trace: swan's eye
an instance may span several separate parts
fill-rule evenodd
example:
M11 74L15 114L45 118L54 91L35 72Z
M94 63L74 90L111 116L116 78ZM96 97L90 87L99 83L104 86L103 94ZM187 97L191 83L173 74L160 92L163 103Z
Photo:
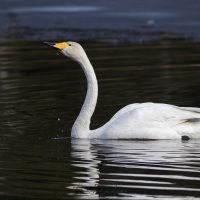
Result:
M72 46L71 42L70 44L69 42L69 46Z

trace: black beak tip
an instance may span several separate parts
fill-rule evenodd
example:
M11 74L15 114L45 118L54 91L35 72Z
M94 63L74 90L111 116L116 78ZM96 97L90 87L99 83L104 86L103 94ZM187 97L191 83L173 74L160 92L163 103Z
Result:
M55 43L47 42L45 42L43 43L51 47L54 47Z

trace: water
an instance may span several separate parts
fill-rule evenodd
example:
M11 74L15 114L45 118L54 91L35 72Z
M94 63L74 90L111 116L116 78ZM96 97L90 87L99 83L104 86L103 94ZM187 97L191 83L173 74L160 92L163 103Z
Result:
M94 140L70 140L70 128L79 112L86 93L86 83L84 75L81 69L77 64L57 53L52 49L44 45L40 42L5 42L0 44L0 105L1 109L0 120L0 193L2 199L8 197L65 199L63 198L107 199L111 198L128 199L194 199L200 197L200 140L178 141L170 141ZM96 71L99 84L99 97L97 107L92 120L91 129L96 128L107 122L115 112L126 105L135 102L146 102L150 101L174 104L181 106L193 106L200 107L200 96L199 92L200 80L200 44L190 41L164 39L158 42L148 42L140 44L130 44L110 45L82 42Z
M111 41L116 43L120 42L129 41L129 42L154 40L162 38L163 33L167 33L173 36L193 38L198 41L200 40L199 34L200 30L199 22L200 16L199 8L200 4L199 0L169 0L165 1L157 0L144 0L140 1L136 0L126 0L123 4L121 0L100 0L102 1L80 0L67 1L59 0L42 0L38 1L16 0L0 0L0 39L9 40L48 40L46 39L54 40L66 38L73 40L78 40L81 38L82 40L89 39L107 42Z

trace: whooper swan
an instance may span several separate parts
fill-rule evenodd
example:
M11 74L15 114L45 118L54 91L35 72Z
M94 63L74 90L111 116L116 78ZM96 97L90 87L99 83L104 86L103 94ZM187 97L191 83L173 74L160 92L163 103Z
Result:
M96 106L98 93L98 86L96 76L93 68L82 46L78 43L69 41L69 42L54 43L46 42L44 43L56 49L60 50L61 53L79 63L85 74L87 81L87 94L79 115L73 125L71 132L71 138L84 138L115 139L179 139L200 138L200 108L188 107L180 107L168 104L150 103L137 103L126 106L120 110L103 126L95 130L90 130L90 122Z

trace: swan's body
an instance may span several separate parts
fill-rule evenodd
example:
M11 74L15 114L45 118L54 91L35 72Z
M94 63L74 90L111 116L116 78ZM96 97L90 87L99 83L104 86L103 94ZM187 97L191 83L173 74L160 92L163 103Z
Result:
M75 122L72 128L71 135L72 138L89 138L112 139L180 139L184 136L191 138L200 138L200 108L186 107L180 107L168 104L142 103L131 104L121 109L103 126L95 130L90 130L90 121L96 106L98 93L98 88L96 76L92 66L83 48L78 43L72 42L64 42L55 44L49 43L45 43L51 46L58 49L66 56L73 59L80 64L87 78L88 88L86 97L80 113Z

